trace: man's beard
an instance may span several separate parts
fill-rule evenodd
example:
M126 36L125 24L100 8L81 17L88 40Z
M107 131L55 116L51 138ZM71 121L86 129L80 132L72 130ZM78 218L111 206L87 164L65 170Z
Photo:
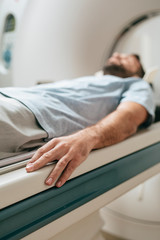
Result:
M131 77L133 74L132 74L128 71L122 66L120 65L113 64L111 65L107 65L103 67L104 76L105 75L112 75L117 76L123 78Z

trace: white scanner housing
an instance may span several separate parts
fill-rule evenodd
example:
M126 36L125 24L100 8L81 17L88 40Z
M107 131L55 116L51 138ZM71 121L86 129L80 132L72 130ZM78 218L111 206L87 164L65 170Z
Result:
M129 27L131 23L135 22L139 19L143 20L146 18L155 16L158 12L160 8L160 2L157 0L130 1L126 0L80 0L47 0L47 4L45 0L23 0L19 1L13 0L1 0L0 7L1 14L0 15L0 87L7 86L28 86L36 84L38 82L45 82L78 77L84 75L90 75L101 69L106 59L114 49L114 45L120 37L121 32ZM147 48L143 45L153 37L142 34L134 45L134 50L137 43L137 50L145 57L149 55L151 50ZM5 27L8 15L15 20L15 26L8 31L6 31Z

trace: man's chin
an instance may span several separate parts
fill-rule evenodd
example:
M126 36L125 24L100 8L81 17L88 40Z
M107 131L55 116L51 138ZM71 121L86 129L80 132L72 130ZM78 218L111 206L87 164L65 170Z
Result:
M127 73L125 69L124 70L123 66L115 64L106 64L108 65L104 66L103 71L104 71L104 75L108 74L117 76L122 77L127 77Z

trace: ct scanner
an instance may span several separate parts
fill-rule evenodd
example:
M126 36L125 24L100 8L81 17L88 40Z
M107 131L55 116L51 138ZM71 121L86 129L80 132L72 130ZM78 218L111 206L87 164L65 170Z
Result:
M160 169L160 123L156 122L149 128L139 132L132 137L120 143L110 147L98 150L92 152L89 157L74 173L69 181L60 189L50 188L44 185L43 181L53 166L48 166L36 172L29 174L25 172L24 166L32 153L0 161L0 214L0 239L50 239L59 240L68 239L72 240L79 239L90 240L117 239L156 240L160 239L160 193L159 189L160 179L159 175ZM146 70L151 67L158 68L160 64L159 46L160 38L159 30L160 22L160 0L143 0L139 1L121 0L66 0L0 0L0 87L13 86L23 86L27 87L34 84L93 74L100 70L108 56L114 51L139 53ZM158 105L160 96L159 72L154 77L155 100Z

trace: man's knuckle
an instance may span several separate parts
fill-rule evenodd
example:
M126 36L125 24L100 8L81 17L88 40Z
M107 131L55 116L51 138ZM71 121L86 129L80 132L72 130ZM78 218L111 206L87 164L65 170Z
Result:
M46 159L50 159L52 156L52 154L48 152L46 153L42 156Z
M65 149L67 149L69 146L67 142L63 141L61 144L61 147Z
M44 148L45 147L40 147L42 148L39 148L37 152L39 153L37 154L43 155L45 151Z
M59 161L59 167L61 168L65 167L66 163L65 161Z
M41 162L40 161L36 161L34 164L34 168L35 170L40 168L41 166Z
M62 159L61 161L60 159L60 163L65 164L63 165L67 165L70 159L68 154L66 154Z
M59 142L58 138L54 138L49 141L54 145L55 144L57 144L58 140Z

